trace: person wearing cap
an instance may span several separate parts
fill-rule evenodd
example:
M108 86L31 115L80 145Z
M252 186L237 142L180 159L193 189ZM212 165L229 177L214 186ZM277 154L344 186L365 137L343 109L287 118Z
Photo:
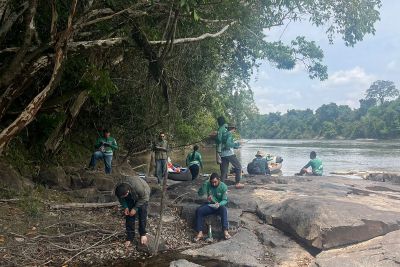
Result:
M221 163L220 167L221 175L221 181L225 181L227 179L229 167L229 163L233 165L235 174L235 187L238 189L245 187L241 182L242 169L241 164L234 153L234 149L238 149L240 145L239 142L234 142L233 138L233 134L236 130L236 128L233 124L228 126L228 131L224 134L222 138L221 151Z
M312 151L310 154L310 160L300 171L300 172L294 175L301 176L305 174L306 175L317 176L322 176L323 174L323 167L322 160L318 158L317 159L317 155L315 151ZM307 169L311 166L311 170Z
M263 151L257 151L255 157L252 162L248 164L247 170L249 174L253 174L260 175L270 174L270 172L268 166L268 162Z
M103 136L98 138L96 142L95 147L96 151L92 154L91 160L88 167L90 170L94 170L95 166L96 166L97 160L103 159L105 167L105 172L106 174L110 174L112 170L112 165L113 151L119 148L118 147L116 140L112 137L110 135L110 131L104 128L103 132Z
M146 181L139 177L124 176L117 184L114 190L114 192L118 199L121 205L125 219L126 235L127 233L125 244L127 247L131 245L134 239L135 235L135 223L136 217L138 217L139 223L139 228L140 242L143 246L147 244L146 230L147 218L147 209L148 203L150 196L150 188Z

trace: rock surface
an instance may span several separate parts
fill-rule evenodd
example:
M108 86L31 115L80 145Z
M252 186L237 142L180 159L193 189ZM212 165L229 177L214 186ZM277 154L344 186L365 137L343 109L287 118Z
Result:
M265 252L263 247L258 240L257 236L253 232L246 229L240 231L229 240L224 241L216 243L197 249L190 249L181 253L192 256L202 256L220 260L222 260L241 265L248 266L266 266L262 259Z
M381 266L392 267L400 265L400 231L394 231L383 236L372 239L368 241L343 248L325 251L319 254L316 258L314 266L323 267L372 267Z
M330 176L326 177L268 177L255 176L244 179L246 185L244 189L238 190L230 185L228 195L229 200L228 207L246 212L255 213L266 222L272 226L279 229L297 241L316 251L351 245L396 231L400 229L400 186L392 184L364 180ZM197 181L193 183L184 183L172 186L169 190L172 196L187 194L180 199L185 206L191 202L197 203L200 199L192 192L196 192L202 181ZM269 241L263 240L265 246L269 244L272 249L276 243L275 258L285 254L286 247L279 243L282 237L273 240L274 228L268 228L262 229L250 228L260 236L272 236ZM305 253L305 261L309 261L310 256ZM194 216L194 210L185 212ZM305 252L302 248L299 255ZM296 256L298 260L303 256Z
M203 265L199 265L188 261L184 259L180 259L175 261L174 261L170 263L169 267L200 267Z

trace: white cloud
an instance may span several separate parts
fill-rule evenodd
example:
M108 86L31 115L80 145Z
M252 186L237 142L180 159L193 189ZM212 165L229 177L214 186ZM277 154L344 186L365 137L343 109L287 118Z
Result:
M397 70L399 68L398 64L396 60L393 60L389 62L386 67L387 69L393 71L393 70Z
M367 74L363 68L357 66L352 69L348 70L342 70L335 72L329 76L327 80L320 83L317 88L325 90L335 90L339 87L346 87L350 89L352 88L357 89L363 87L364 90L368 88L371 83L376 79L375 75Z

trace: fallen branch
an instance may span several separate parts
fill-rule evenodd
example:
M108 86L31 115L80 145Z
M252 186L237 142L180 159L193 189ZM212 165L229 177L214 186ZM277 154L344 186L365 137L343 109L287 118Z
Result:
M52 205L51 204L50 209L66 209L85 208L107 208L117 206L119 205L119 202L110 202L106 203L74 203L58 204Z
M73 259L84 252L92 248L108 239L109 239L114 236L115 236L120 233L122 232L120 231L114 233L113 234L108 236L109 237L104 238L101 240L90 246L76 254L72 257L65 261L62 265L63 266L65 265Z
M20 200L21 199L15 198L13 199L0 199L0 202L16 202Z

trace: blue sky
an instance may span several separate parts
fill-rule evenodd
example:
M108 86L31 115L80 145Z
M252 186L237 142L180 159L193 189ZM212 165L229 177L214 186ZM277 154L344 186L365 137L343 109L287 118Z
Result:
M298 35L303 35L309 40L314 40L324 50L324 62L328 67L329 78L325 81L311 80L302 65L298 65L291 71L274 69L267 61L262 63L259 69L253 76L251 86L256 104L261 114L278 111L284 113L289 109L303 109L310 108L314 110L323 104L334 102L338 104L346 104L353 108L359 108L358 100L364 97L366 89L376 80L390 80L396 83L396 87L400 89L400 29L399 22L400 0L382 0L383 4L380 13L381 20L375 24L376 34L365 36L363 41L358 43L353 47L346 47L340 36L335 39L333 45L329 44L325 29L312 26L308 22L296 23L292 22L285 28L276 28L266 33L268 41L281 40L287 44Z

